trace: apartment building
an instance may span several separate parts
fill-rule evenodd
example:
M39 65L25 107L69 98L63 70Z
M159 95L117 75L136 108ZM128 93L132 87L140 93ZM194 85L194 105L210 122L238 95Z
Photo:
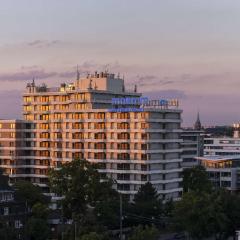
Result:
M23 121L12 120L0 122L1 164L6 170L13 182L19 179L28 180L48 190L46 174L49 168L59 167L63 164L75 158L84 158L91 162L98 163L99 168L102 178L109 177L116 180L115 188L122 193L132 198L141 185L149 181L154 185L163 199L170 198L176 199L180 197L182 192L181 183L182 160L181 155L181 111L176 100L149 100L137 92L136 85L133 91L127 91L124 84L124 80L119 77L109 73L95 73L82 78L77 77L75 83L63 84L55 88L49 88L45 85L38 86L33 82L27 85L23 98Z

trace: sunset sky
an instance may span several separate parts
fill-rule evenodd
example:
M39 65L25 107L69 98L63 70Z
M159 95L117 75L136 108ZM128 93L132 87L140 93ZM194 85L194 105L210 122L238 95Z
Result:
M129 89L133 89L134 84L138 84L138 89L153 98L179 98L184 112L183 116L184 126L190 126L195 120L199 109L203 125L224 124L231 124L240 120L240 1L232 0L105 0L37 0L10 0L1 2L0 9L0 103L0 118L21 118L21 94L27 84L34 76L39 84L44 82L51 86L58 85L63 82L70 82L75 79L76 71L76 65L79 65L80 72L108 70L125 76L126 83Z

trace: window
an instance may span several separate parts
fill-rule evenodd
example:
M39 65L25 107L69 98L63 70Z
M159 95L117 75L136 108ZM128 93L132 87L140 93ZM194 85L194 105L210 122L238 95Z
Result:
M126 139L126 140L130 139L130 134L128 133L119 133L118 135L118 139Z
M130 164L123 163L121 164L117 164L117 169L120 170L130 170Z
M3 210L3 215L5 216L9 215L9 208L8 207L4 207Z
M141 164L141 171L147 171L147 165L143 164Z
M117 189L121 191L121 190L124 191L129 191L130 189L130 185L128 184L118 184L117 187Z
M118 129L129 129L130 127L129 123L118 123L117 126Z
M130 154L126 153L121 153L119 154L118 155L118 159L123 160L130 160Z
M130 114L128 113L124 113L126 112L122 113L118 113L117 116L118 119L129 119L130 118Z
M147 175L141 175L141 181L147 181Z
M130 147L129 143L119 143L118 145L118 149L123 150L129 150L130 148Z
M15 220L14 224L16 229L18 229L22 227L21 221L19 220Z
M10 134L10 138L15 138L16 134L12 132Z
M94 116L95 119L105 119L105 113L95 113Z

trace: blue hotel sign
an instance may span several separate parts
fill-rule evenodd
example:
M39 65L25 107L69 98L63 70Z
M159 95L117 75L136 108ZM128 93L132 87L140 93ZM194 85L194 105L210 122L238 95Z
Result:
M178 100L174 99L170 100L163 99L155 100L150 100L146 97L141 97L137 98L135 97L133 98L127 97L125 98L112 98L112 108L108 109L109 112L143 112L145 107L164 107L166 108L170 106L174 107L178 107L180 105L179 104ZM125 108L124 106L125 104ZM129 106L130 104L130 108Z

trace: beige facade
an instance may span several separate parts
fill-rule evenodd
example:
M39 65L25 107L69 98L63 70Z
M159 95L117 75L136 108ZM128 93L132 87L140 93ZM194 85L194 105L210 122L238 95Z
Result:
M142 107L136 104L134 108L141 108L141 111L126 111L117 112L116 107L134 107L129 104L122 106L112 106L112 98L138 98L142 95L135 91L131 92L126 92L123 79L107 73L96 73L81 79L77 79L75 83L69 84L63 84L58 88L48 88L44 86L35 86L35 83L28 84L26 91L23 95L23 121L0 121L1 153L1 166L5 168L13 181L20 179L26 179L41 186L47 191L47 172L50 167L56 167L75 158L83 158L99 164L99 171L103 178L107 176L116 180L115 188L132 197L143 183L151 181L163 198L179 198L181 194L181 161L181 111L178 107L158 106L150 106ZM13 154L7 151L16 151ZM13 128L11 128L11 124L15 124ZM9 146L12 141L13 147ZM114 110L109 111L110 107Z

